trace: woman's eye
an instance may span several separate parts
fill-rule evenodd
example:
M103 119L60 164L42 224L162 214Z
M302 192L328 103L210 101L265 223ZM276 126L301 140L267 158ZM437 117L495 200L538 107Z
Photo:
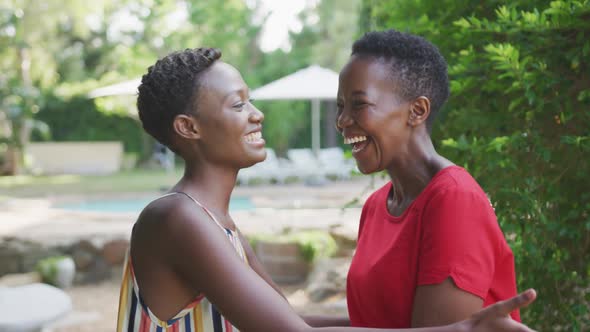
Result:
M251 104L255 100L251 98L245 102L241 101L233 105L232 108L233 108L240 111L243 110L248 103Z
M356 101L358 102L353 102L353 107L356 108L361 108L366 106L367 104L366 102L360 101Z
M233 108L240 111L245 107L246 103L242 102L235 104L231 107Z

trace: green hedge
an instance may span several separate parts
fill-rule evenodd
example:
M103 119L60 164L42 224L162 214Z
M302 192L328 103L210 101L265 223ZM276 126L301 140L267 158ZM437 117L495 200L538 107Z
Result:
M123 142L126 153L143 153L143 129L138 121L120 112L116 113L99 110L94 101L84 96L75 96L66 100L54 95L49 95L44 98L43 108L35 115L36 119L44 122L50 127L50 140L57 141L108 141L113 140ZM41 141L46 140L38 133L33 133L33 141Z
M440 152L471 172L490 196L502 228L515 254L519 289L535 287L540 297L531 307L522 311L524 321L540 331L588 331L590 327L590 194L588 190L590 161L590 1L563 1L517 0L511 2L455 0L406 1L402 0L365 0L361 22L365 29L395 28L421 35L438 46L448 60L452 91L450 100L434 129L433 135Z

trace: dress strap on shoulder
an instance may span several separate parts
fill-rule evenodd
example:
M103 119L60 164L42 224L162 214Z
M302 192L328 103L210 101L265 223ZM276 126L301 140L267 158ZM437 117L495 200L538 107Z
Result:
M221 224L209 210L202 204L189 194L181 191L177 191L179 192L172 192L167 194L161 197L172 195L175 194L180 194L184 195L190 199L197 205L205 211L221 229L225 232L228 230L223 226Z

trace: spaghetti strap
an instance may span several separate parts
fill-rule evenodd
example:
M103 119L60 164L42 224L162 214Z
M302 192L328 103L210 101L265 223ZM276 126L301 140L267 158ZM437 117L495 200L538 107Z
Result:
M176 194L180 194L184 195L190 199L197 205L205 211L213 220L224 232L229 231L233 233L233 231L223 226L207 208L188 193L180 191L176 192L172 192L164 195L160 197L160 198Z

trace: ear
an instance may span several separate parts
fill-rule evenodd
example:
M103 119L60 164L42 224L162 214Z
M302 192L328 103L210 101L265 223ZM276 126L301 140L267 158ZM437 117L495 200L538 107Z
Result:
M430 100L424 96L420 96L410 103L410 112L408 120L408 124L415 127L425 122L428 117L429 117L430 113Z
M197 122L194 117L184 114L180 114L175 117L173 123L173 127L175 132L182 137L189 139L200 139L200 131Z

